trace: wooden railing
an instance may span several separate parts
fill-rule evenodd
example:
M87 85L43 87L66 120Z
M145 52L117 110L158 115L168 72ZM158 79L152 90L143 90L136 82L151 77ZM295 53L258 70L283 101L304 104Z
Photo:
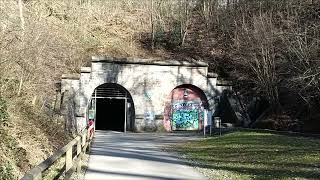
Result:
M90 131L94 129L93 125L92 125L82 133L62 148L60 149L54 154L45 160L37 166L33 168L24 175L21 180L41 180L43 177L43 173L49 168L56 162L62 158L64 158L64 165L63 167L57 176L62 176L60 175L64 174L64 179L70 179L71 175L75 172L76 169L79 174L81 171L81 161L84 153L86 153L87 149L90 149L91 143L91 141L93 137L93 133ZM55 177L55 179L59 178L60 177Z

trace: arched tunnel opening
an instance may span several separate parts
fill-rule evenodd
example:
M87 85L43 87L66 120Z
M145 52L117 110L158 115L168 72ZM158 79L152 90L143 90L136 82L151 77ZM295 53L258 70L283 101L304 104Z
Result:
M94 120L96 130L104 130L119 131L123 132L128 131L133 131L134 127L134 106L132 98L129 92L123 87L117 84L110 83L106 83L97 87L93 92L89 106L89 119Z
M167 131L198 131L203 129L205 118L205 114L209 108L209 106L207 98L203 91L198 87L191 84L184 84L174 88L168 96L165 103L164 116L164 126Z

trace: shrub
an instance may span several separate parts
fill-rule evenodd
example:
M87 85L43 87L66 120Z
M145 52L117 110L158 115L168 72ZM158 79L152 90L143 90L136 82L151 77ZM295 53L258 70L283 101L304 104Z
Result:
M1 96L0 98L0 122L2 123L6 122L9 116L7 110L7 104L6 100L4 100Z
M0 166L0 180L13 180L14 178L13 173L13 169L12 165L8 162L6 163L5 164Z

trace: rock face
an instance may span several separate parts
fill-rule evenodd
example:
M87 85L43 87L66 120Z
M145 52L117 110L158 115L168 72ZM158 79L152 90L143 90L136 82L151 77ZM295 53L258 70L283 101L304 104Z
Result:
M91 67L82 67L80 75L63 75L61 82L61 93L62 97L61 106L61 112L66 115L70 126L74 126L79 131L85 128L88 120L96 118L97 102L100 98L111 99L118 99L123 100L124 105L118 108L124 108L124 117L124 130L141 131L150 129L155 130L165 129L167 131L182 129L185 130L191 130L202 129L203 113L209 111L214 111L215 107L214 99L225 89L230 89L230 86L216 86L217 78L211 72L208 76L208 64L197 61L193 62L169 60L165 61L150 59L136 59L124 58L120 59L108 57L92 57ZM117 107L110 107L104 110L112 113L112 109Z

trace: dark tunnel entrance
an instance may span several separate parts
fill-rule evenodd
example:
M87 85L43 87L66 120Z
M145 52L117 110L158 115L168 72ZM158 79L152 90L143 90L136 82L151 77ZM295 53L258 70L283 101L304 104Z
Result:
M125 114L125 100L121 99L117 99L99 98L98 100L97 98L96 117L97 121L96 122L96 129L99 130L107 130L120 131L124 131L125 117L124 112Z
M96 88L92 95L91 101L89 105L89 119L93 119L95 123L95 130L105 130L120 131L124 132L129 131L133 131L134 127L134 107L132 98L128 91L123 87L117 84L108 83L101 85Z

